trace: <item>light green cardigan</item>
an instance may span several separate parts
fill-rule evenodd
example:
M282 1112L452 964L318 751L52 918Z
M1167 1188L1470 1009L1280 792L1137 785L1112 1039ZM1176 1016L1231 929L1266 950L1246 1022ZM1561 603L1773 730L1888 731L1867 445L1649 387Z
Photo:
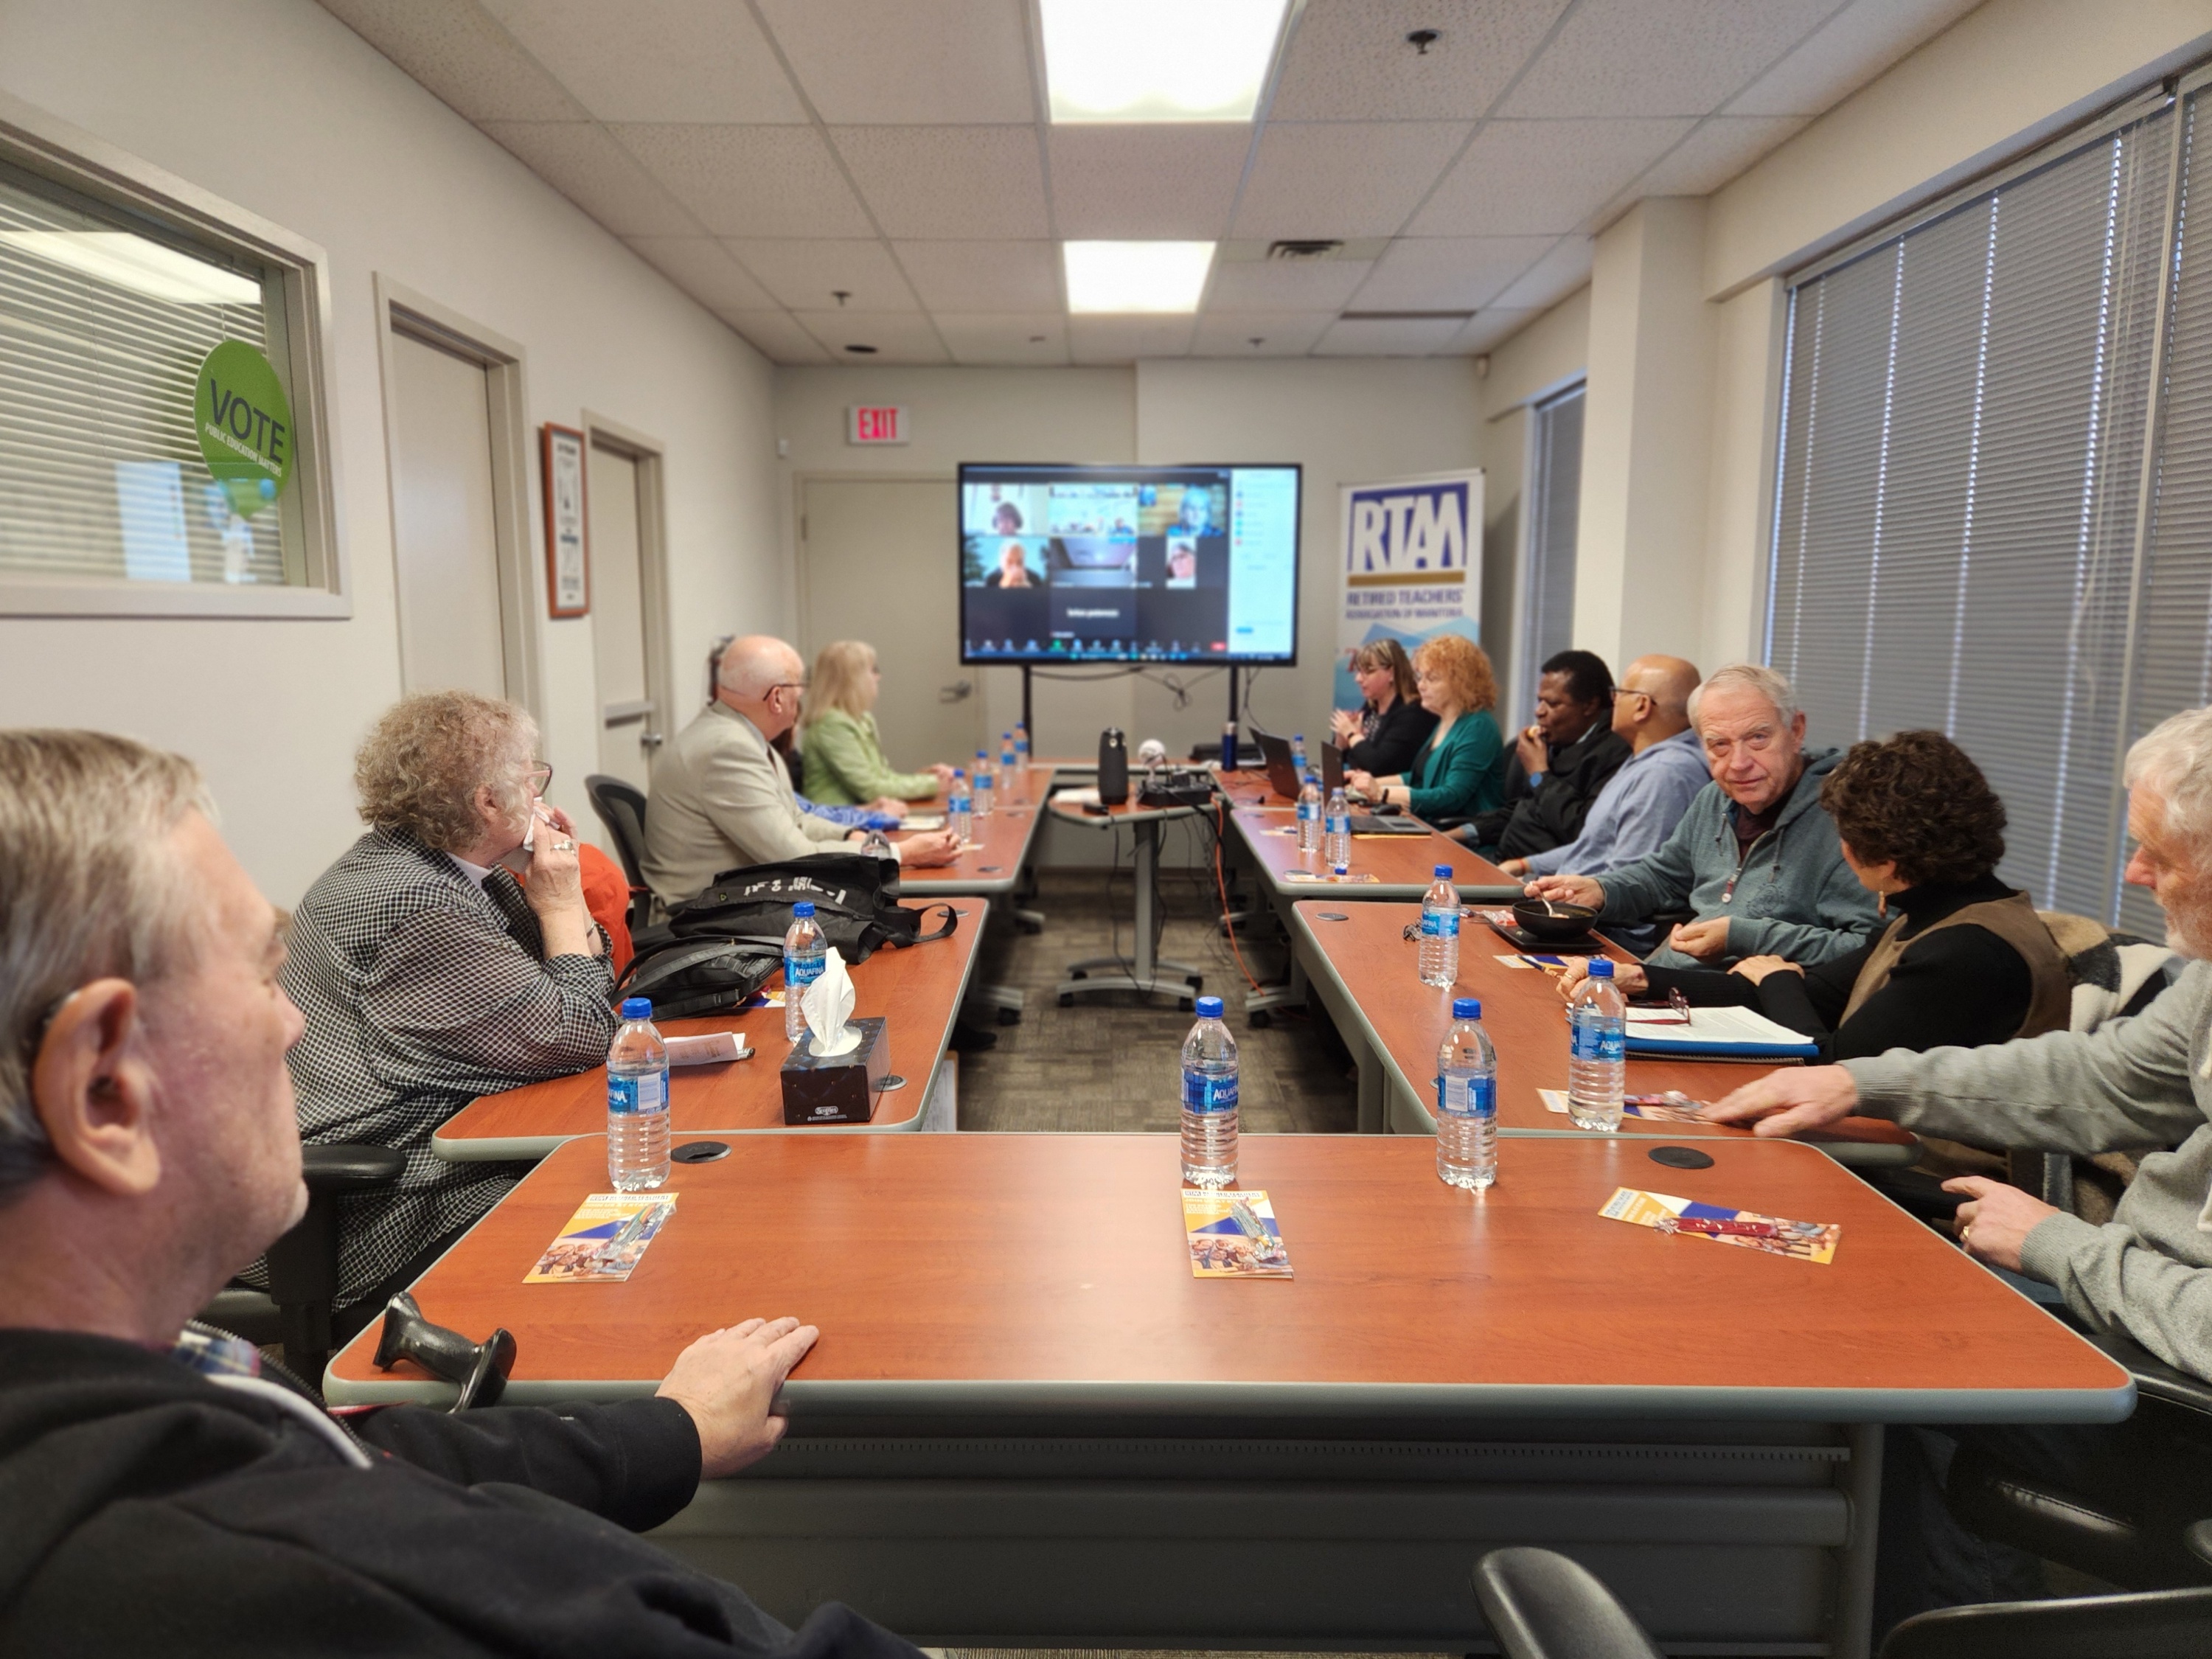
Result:
M833 708L820 714L803 729L804 793L815 803L826 805L863 805L883 796L908 800L928 799L937 793L937 777L932 773L900 773L891 769L883 753L878 727L872 714L858 717Z

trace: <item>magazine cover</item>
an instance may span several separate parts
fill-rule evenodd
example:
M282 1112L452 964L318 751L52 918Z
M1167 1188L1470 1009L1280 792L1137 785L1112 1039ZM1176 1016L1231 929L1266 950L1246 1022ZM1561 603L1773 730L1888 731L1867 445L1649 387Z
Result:
M586 1198L525 1279L526 1283L623 1282L628 1279L676 1206L677 1194L671 1193L593 1194Z
M1840 1237L1840 1224L1794 1221L1743 1210L1729 1209L1638 1189L1617 1188L1599 1214L1667 1232L1675 1232L1826 1265L1831 1264Z
M1624 1115L1654 1121L1695 1123L1704 1122L1703 1108L1705 1104L1676 1090L1656 1093L1628 1094L1624 1096ZM1569 1112L1568 1091L1557 1089L1539 1089L1539 1094L1548 1112L1564 1115Z
M1212 1192L1186 1188L1182 1194L1188 1241L1194 1277L1294 1277L1267 1195L1264 1190Z

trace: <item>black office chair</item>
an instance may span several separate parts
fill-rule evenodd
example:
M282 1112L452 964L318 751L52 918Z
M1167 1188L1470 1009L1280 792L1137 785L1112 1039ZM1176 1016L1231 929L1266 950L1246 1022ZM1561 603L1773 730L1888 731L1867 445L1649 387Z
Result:
M642 873L647 796L622 780L604 775L590 775L584 781L587 798L613 840L629 887L630 897L628 922L634 937L651 924L653 895Z
M204 1322L258 1344L281 1343L285 1365L310 1387L318 1388L333 1346L331 1310L338 1286L337 1199L342 1195L388 1188L397 1182L406 1166L404 1152L372 1145L304 1145L303 1173L310 1200L301 1221L271 1246L267 1254L269 1288L266 1291L236 1284L226 1287L199 1316Z
M2146 1593L1968 1606L1924 1613L1899 1623L1883 1641L1878 1659L2198 1659L2212 1647L2212 1587ZM1474 1568L1474 1588L1490 1630L1508 1659L1660 1659L1659 1650L1601 1580L1566 1557L1537 1547L1512 1547L1489 1552Z

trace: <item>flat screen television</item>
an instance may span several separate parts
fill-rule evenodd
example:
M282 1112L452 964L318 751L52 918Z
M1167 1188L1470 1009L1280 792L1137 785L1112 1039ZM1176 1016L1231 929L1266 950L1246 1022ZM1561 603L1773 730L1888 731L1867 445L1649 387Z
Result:
M1151 662L1294 665L1296 660L1302 473L1297 465L1137 466L963 463L959 487L963 663Z

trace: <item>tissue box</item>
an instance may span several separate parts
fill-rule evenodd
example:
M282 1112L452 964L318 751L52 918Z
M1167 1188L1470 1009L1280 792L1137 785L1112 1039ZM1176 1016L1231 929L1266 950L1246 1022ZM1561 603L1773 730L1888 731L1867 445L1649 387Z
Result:
M859 1018L848 1022L861 1034L859 1045L843 1054L824 1057L813 1054L811 1039L794 1048L781 1068L783 1120L787 1126L866 1122L873 1119L888 1067L888 1041L884 1018Z

